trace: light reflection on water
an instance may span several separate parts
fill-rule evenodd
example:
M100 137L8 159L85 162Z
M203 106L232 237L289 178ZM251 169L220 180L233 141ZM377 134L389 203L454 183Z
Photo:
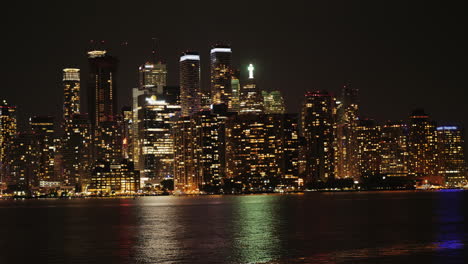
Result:
M57 200L0 201L0 263L242 263L466 263L468 234L466 203L468 192L362 192L358 193L315 193L300 195L197 196L177 197L149 197L133 199L93 199Z

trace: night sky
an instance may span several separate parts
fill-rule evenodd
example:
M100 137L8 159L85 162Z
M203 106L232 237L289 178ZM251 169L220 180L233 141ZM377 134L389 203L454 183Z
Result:
M108 50L121 60L118 79L119 101L121 106L131 104L130 92L137 82L137 67L151 58L152 37L159 38L159 54L168 65L169 84L178 85L178 57L186 48L200 51L202 58L202 81L207 89L209 81L209 49L217 40L232 44L234 64L245 72L248 63L254 63L257 69L256 76L262 89L280 89L284 94L289 112L297 112L306 90L325 89L337 94L346 81L360 89L361 115L383 121L389 119L406 119L412 108L423 107L435 120L468 123L466 73L466 8L462 1L441 1L437 4L426 1L242 1L116 1L100 0L96 1L34 1L3 4L1 20L2 50L1 97L18 106L19 117L23 120L32 115L55 115L60 112L62 102L61 71L68 66L82 69L82 87L86 86L87 61L86 54L90 40L105 40Z

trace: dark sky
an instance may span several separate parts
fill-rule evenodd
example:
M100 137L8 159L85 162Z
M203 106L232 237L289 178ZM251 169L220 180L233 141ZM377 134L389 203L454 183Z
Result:
M289 112L297 112L306 90L323 89L336 93L347 79L360 90L362 116L380 119L406 119L412 108L423 107L436 120L468 123L467 99L466 34L467 15L463 1L441 1L437 4L426 1L299 1L295 0L281 1L238 0L234 1L120 1L116 0L82 1L17 1L3 5L1 18L2 54L1 97L18 106L19 117L23 119L35 114L54 114L59 111L62 97L61 70L66 67L78 67L82 69L82 79L87 72L86 52L90 39L105 40L111 53L120 59L118 86L120 105L129 104L131 88L136 86L137 67L150 58L152 36L159 38L159 50L162 58L168 63L169 84L178 84L178 57L184 49L198 50L202 56L202 77L206 86L208 79L208 58L210 45L218 41L226 41L232 44L234 63L244 69L250 61L256 64L258 81L263 89L279 89L284 93ZM126 41L128 46L120 45Z

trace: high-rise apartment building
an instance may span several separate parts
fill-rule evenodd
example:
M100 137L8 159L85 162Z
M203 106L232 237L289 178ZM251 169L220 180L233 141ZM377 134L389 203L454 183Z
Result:
M380 165L380 171L382 175L393 177L401 177L408 176L408 170L407 165L408 161L407 140L408 128L406 124L402 122L392 122L388 121L381 128L380 156L381 160Z
M464 136L463 129L459 126L452 125L448 126L440 126L436 127L438 151L438 172L440 180L442 184L451 187L466 185L467 181L466 168L466 163L464 155Z
M11 178L10 169L9 155L11 154L11 150L12 144L17 132L16 107L8 104L6 100L0 101L0 184L4 183L7 184L14 180Z
M49 186L51 182L59 182L58 175L54 174L55 164L56 147L54 140L54 118L50 116L35 116L30 118L30 124L31 130L34 135L34 139L33 152L38 163L37 170L35 174L34 186L45 187Z
M380 128L375 120L369 119L362 119L358 121L355 133L356 133L357 145L358 175L358 179L367 178L376 176L380 175L380 165L381 161L380 150L381 135Z
M436 130L436 126L435 122L431 121L423 109L415 109L410 116L410 123L408 129L408 170L410 175L419 179L430 181L437 176L437 151Z
M305 140L304 152L306 162L305 171L305 179L307 183L323 182L334 178L334 138L336 109L335 104L335 99L328 91L319 90L306 93L305 100L302 107L301 122L301 134Z
M64 94L63 111L63 118L65 123L71 120L73 115L80 113L80 70L75 68L67 68L63 70L63 90Z
M358 181L359 177L358 158L357 151L358 150L357 141L356 129L358 122L358 112L359 108L358 99L358 89L355 88L349 85L345 85L342 87L340 99L337 103L337 116L335 150L335 174L336 178L353 178Z

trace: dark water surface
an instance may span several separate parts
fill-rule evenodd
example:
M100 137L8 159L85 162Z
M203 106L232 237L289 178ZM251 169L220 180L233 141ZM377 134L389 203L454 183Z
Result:
M468 191L410 192L399 192L310 193L289 195L203 196L181 197L149 197L133 199L14 200L0 200L0 263L334 263L468 263Z

